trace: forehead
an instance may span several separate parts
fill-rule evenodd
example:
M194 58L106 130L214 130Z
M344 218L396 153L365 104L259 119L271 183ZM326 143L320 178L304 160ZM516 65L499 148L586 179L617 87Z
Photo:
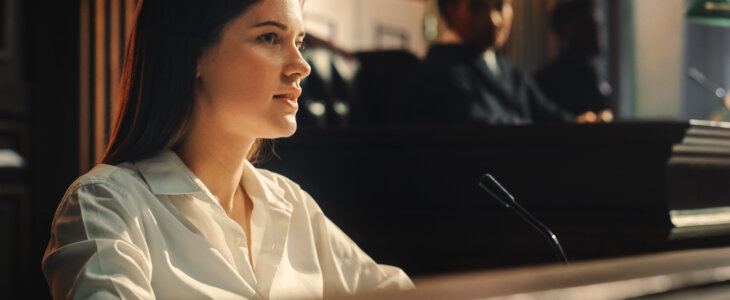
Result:
M252 5L241 17L243 22L253 24L269 21L276 21L296 28L301 27L302 11L301 13L302 4L302 0L262 0Z

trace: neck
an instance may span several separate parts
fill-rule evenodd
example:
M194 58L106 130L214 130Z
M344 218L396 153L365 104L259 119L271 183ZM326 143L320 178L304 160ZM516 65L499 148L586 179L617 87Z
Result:
M195 123L197 118L193 118L193 123L185 138L177 148L176 152L189 168L205 185L227 212L233 208L235 194L241 190L240 184L247 155L255 141L255 138L242 138L238 136L229 136L219 130L210 130L212 124L205 124Z

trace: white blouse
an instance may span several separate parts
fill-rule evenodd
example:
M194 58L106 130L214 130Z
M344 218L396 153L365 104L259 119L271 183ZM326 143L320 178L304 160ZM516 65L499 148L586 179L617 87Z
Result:
M173 151L165 151L157 156L136 162L117 165L99 165L71 185L58 208L52 226L51 238L42 263L43 270L54 298L195 299L284 299L317 298L375 290L412 288L413 284L406 274L398 268L377 264L324 215L314 200L295 183L280 175L245 164L242 183L254 204L251 220L251 261L244 231L223 209L204 185L184 164Z

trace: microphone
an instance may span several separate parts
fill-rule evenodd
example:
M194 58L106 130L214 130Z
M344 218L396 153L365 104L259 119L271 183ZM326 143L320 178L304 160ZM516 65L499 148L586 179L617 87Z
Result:
M565 254L555 234L548 228L515 201L514 197L491 175L487 173L481 177L479 183L480 187L490 194L494 198L500 202L505 207L510 209L516 213L536 229L542 235L548 240L558 260L564 265L569 265Z
M705 89L713 93L717 99L724 99L728 91L717 83L711 80L705 75L697 69L693 67L687 68L687 75L693 80Z

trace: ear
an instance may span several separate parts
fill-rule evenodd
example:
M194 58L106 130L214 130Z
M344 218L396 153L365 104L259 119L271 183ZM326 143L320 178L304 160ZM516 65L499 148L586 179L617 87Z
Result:
M204 73L209 59L207 53L208 55L207 49L204 49L199 57L197 58L195 72L195 78L196 80L201 78L203 73Z

